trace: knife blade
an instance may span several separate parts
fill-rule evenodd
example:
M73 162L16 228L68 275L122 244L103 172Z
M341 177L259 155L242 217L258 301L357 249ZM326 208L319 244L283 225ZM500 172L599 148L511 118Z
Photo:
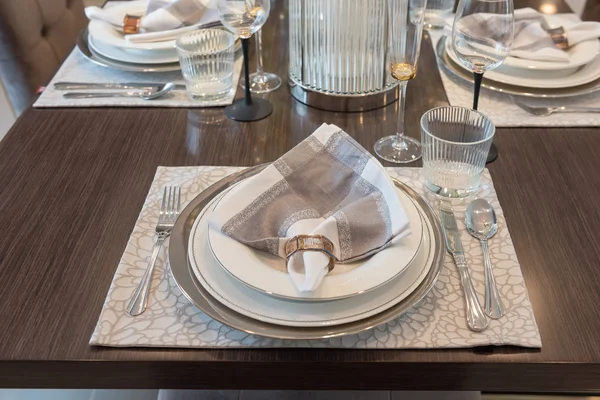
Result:
M164 84L157 82L139 82L117 83L97 83L75 82L58 82L54 84L54 90L79 90L102 89L152 89ZM184 84L176 84L173 90L185 90L186 88Z
M469 272L466 258L464 255L464 251L454 213L450 205L442 201L440 209L440 214L446 245L447 249L451 254L460 276L461 285L464 293L465 300L467 324L470 329L477 332L482 331L488 327L488 321L482 309L472 282Z

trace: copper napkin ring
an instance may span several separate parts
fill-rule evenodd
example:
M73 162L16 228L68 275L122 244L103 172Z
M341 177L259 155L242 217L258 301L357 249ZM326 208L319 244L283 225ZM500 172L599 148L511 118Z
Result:
M136 34L140 32L141 22L141 16L137 16L126 14L123 20L123 32L126 34Z
M547 32L550 36L555 45L559 48L563 50L567 49L569 47L568 43L568 39L563 27L562 26L556 28L548 29Z
M285 245L286 263L288 263L292 255L299 251L319 251L325 254L329 257L328 272L331 272L334 268L335 264L334 247L333 243L327 238L322 235L301 234L303 235L298 235L288 240Z

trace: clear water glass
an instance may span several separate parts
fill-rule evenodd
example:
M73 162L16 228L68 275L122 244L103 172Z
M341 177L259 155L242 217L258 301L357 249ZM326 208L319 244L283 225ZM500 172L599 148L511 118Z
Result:
M421 125L423 168L425 186L434 193L440 196L450 198L461 198L471 196L477 192L481 175L486 163L486 159L490 148L495 131L495 127L489 118L480 112L465 107L439 107L428 111L421 117Z
M440 29L444 27L445 23L445 19L451 16L455 4L455 0L427 0L427 6L425 12L425 27L429 29Z
M202 29L183 35L177 39L176 46L182 73L185 80L188 93L193 100L216 100L225 96L231 91L233 79L235 36L231 33L222 29Z

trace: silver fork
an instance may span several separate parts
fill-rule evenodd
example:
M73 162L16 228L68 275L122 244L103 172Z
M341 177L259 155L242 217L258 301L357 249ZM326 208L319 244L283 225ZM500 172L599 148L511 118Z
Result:
M528 105L524 103L520 100L512 96L511 97L514 103L519 107L525 111L531 114L539 116L548 116L554 113L564 113L568 112L579 113L596 113L600 112L600 107L562 106L551 107L533 106Z
M181 192L181 187L171 186L164 188L158 223L155 230L157 237L153 250L150 262L143 276L126 308L127 312L131 315L138 315L144 312L147 306L150 286L158 254L165 240L170 234L177 218L180 212Z

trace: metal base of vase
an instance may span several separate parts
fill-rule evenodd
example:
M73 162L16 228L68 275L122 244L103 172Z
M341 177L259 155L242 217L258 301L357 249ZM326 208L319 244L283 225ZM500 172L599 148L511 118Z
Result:
M396 86L390 89L377 93L362 95L339 95L314 91L304 87L295 82L290 77L289 81L290 93L294 98L302 103L315 108L331 111L344 112L359 112L371 110L383 107L397 100L398 100L398 87Z

